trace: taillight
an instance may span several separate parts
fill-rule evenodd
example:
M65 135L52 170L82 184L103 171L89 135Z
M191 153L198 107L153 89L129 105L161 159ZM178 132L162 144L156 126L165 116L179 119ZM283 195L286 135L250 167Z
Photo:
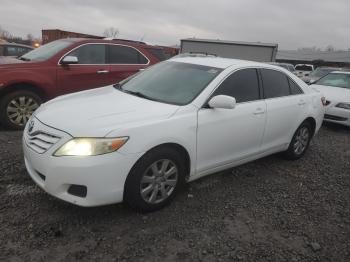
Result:
M327 103L326 98L325 97L321 97L321 101L324 107L325 105L326 107Z

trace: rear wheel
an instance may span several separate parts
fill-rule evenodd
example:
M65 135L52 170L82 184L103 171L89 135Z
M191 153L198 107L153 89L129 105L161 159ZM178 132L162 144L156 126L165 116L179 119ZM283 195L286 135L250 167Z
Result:
M312 128L309 122L303 122L299 127L294 134L291 142L288 149L284 154L287 159L295 160L301 158L305 153L306 152L312 137Z
M39 107L43 100L36 94L30 91L23 90L19 90L8 94L3 97L0 102L0 120L3 125L8 128L15 130L19 130L23 129L28 120L35 110Z
M131 207L144 212L154 211L159 209L170 203L175 196L178 190L184 182L185 173L186 171L183 159L182 159L177 151L170 148L158 148L149 152L138 161L132 169L126 181L125 187L124 198L125 202L131 206Z

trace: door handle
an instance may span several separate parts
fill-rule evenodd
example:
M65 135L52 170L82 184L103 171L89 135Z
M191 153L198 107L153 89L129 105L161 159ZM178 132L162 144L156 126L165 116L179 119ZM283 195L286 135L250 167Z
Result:
M98 69L97 74L107 74L111 71L107 70L99 70Z
M260 115L265 113L265 110L261 108L257 108L255 112L252 114L256 115Z

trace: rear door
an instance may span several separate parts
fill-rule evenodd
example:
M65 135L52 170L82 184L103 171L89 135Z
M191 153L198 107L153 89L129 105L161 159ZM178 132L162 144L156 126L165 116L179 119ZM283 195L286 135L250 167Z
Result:
M113 44L108 44L108 61L110 65L110 76L113 83L117 83L126 78L134 74L147 67L150 62L148 58L137 49L133 47L125 45Z
M253 68L239 70L233 73L222 82L211 97L218 95L227 95L236 98L237 104L234 109L223 109L201 108L198 113L197 148L197 170L199 173L240 160L259 153L264 131L266 114L266 104L261 95L257 70Z
M58 81L58 85L62 94L80 91L88 89L100 87L108 85L112 83L110 73L110 67L106 61L106 44L85 44L75 49L66 55L72 56L76 56L78 59L78 64L64 65L58 65L58 70L57 75Z
M304 94L299 86L284 73L273 69L260 69L262 80L265 100L267 107L267 114L266 125L262 148L266 150L288 145L292 136L302 121L304 120L307 102Z

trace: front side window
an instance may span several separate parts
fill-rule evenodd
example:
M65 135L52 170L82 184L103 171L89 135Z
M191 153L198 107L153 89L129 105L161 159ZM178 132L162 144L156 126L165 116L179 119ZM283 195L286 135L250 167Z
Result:
M59 52L71 45L73 43L69 40L66 39L62 40L57 40L44 45L25 54L19 58L19 59L27 61L44 61L52 57L58 53Z
M103 44L89 44L79 47L67 55L72 56L76 56L78 59L78 64L106 64L106 46Z
M271 98L286 96L290 95L289 84L288 79L286 75L278 71L267 69L261 69L261 73L264 89L264 94L266 99Z
M0 56L4 56L5 55L4 52L4 47L0 45Z
M148 60L137 50L131 47L124 46L118 45L109 45L109 63L112 64L147 64Z
M330 73L316 82L315 84L320 85L331 86L345 88L350 89L350 74L342 73Z
M218 76L222 69L214 67L185 63L169 61L165 61L157 64L149 68L126 81L121 82L118 88L125 92L153 100L166 103L180 105L185 105L189 103L199 95L208 85L212 80Z
M213 95L225 95L234 97L238 103L252 101L260 99L259 85L257 71L256 69L242 69L232 74L227 78L224 81L216 90Z

